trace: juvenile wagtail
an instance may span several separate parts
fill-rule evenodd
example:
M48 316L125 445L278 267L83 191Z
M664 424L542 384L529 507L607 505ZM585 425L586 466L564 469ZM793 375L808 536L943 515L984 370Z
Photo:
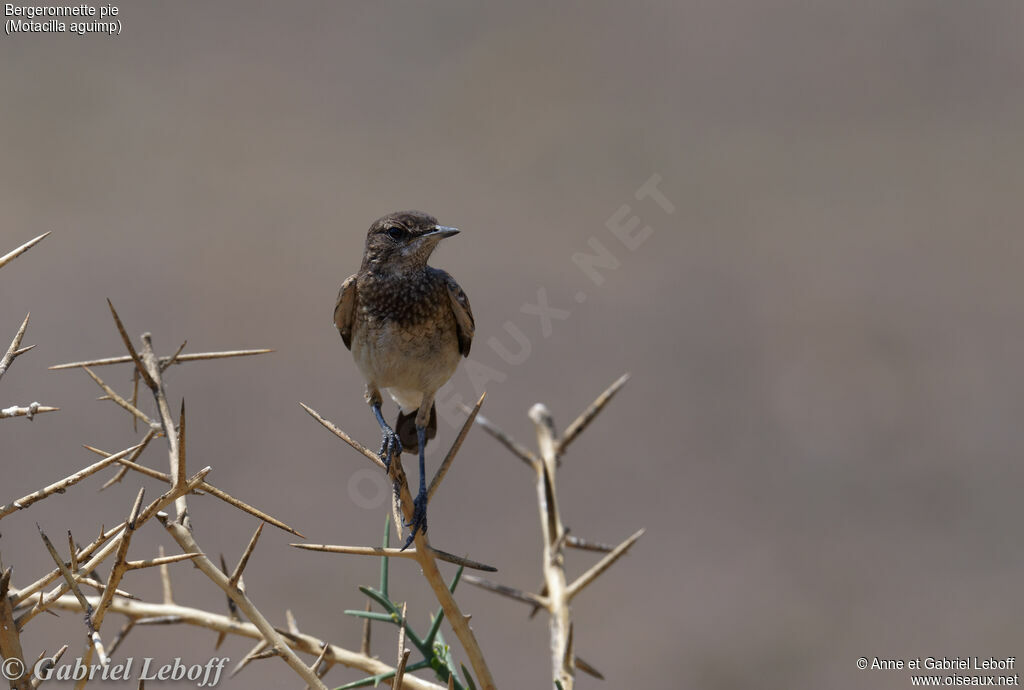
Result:
M415 210L388 214L370 225L360 270L344 281L338 295L333 319L346 347L350 350L366 382L365 396L383 433L379 458L388 465L393 454L418 451L420 482L406 547L412 542L418 529L425 533L427 500L424 453L426 442L437 434L437 417L433 397L455 372L460 356L468 356L474 334L474 319L466 294L450 274L426 264L438 241L459 233L457 229L439 225L434 217ZM382 388L401 408L394 430L381 414Z

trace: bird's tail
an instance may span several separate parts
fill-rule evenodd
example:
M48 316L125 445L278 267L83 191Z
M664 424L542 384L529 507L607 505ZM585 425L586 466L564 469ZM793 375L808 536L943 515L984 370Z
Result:
M404 452L415 454L419 452L419 447L415 424L415 420L418 410L406 414L400 411L395 425L395 429L400 439ZM426 430L426 439L433 439L437 432L437 422L436 405L432 404L428 424Z

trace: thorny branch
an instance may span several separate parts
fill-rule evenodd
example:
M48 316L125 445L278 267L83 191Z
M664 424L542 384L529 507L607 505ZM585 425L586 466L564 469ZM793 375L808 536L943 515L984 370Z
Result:
M577 668L600 678L602 674L576 655L570 604L573 599L626 552L645 531L639 530L615 548L569 536L558 506L556 475L561 455L569 445L594 419L628 380L628 373L615 381L570 425L562 437L558 437L551 412L542 404L534 405L529 412L537 433L539 456L526 449L489 421L480 418L476 421L515 455L529 465L535 471L537 500L542 533L544 585L539 595L470 575L464 576L468 582L496 593L548 611L550 618L550 637L553 680L565 690L573 690ZM581 576L570 583L566 575L564 553L567 546L588 550L606 552L605 556Z
M464 614L452 595L437 566L437 551L430 546L428 537L418 530L414 538L415 550L411 555L416 560L442 608L448 621L462 645L483 690L494 690L496 685L478 642L469 624L469 617ZM388 473L395 487L396 503L405 521L410 522L413 514L414 506L400 455L392 455L388 469ZM459 449L483 402L484 396L480 397L441 466L430 483L430 493L436 491ZM321 424L357 451L379 466L384 466L374 453L318 414L315 410L303 404L303 408ZM337 552L354 553L347 547L334 547ZM400 531L402 520L396 520ZM411 676L407 676L406 683Z
M22 347L21 343L27 329L30 317L30 312L24 319L7 350L0 359L0 380L16 358L32 350L36 345ZM0 419L16 417L27 417L31 422L36 414L58 411L57 407L43 405L38 402L33 402L27 405L15 405L0 409ZM47 232L29 241L12 251L0 257L0 268L25 252L51 233Z
M289 610L287 629L276 628L258 609L242 584L242 576L265 522L302 536L284 523L206 482L209 466L188 478L186 471L186 421L184 400L176 419L172 414L163 374L174 364L268 353L269 349L184 354L185 342L170 356L157 356L149 333L142 334L142 349L136 349L112 303L107 303L128 355L55 365L51 369L83 368L105 395L148 428L142 442L113 454L86 447L104 457L58 481L0 507L0 519L68 489L105 468L117 464L119 472L106 486L133 470L167 483L167 491L146 506L140 490L126 521L110 529L100 528L98 537L84 547L77 546L68 532L69 561L63 560L45 534L40 534L57 567L22 589L12 585L12 569L0 567L0 654L24 660L19 633L39 613L60 609L83 613L90 644L87 657L95 651L103 665L138 624L187 624L218 631L217 646L226 634L259 639L257 647L237 666L236 671L253 659L280 656L310 688L326 688L320 678L334 665L348 666L376 676L394 676L394 684L417 690L438 690L442 687L409 674L424 662L408 667L404 607L395 667L370 657L368 628L364 631L362 652L350 651L301 632ZM576 655L570 601L632 547L643 529L615 547L570 536L559 513L555 474L562 455L629 378L624 375L605 391L558 438L549 410L538 404L529 413L537 428L539 452L529 451L479 414L483 396L475 405L428 487L432 499L450 468L472 424L480 425L535 471L544 545L544 586L539 595L467 575L474 584L548 611L551 617L552 664L555 682L564 690L572 689L577 668L600 677L599 672ZM494 567L433 548L423 532L416 533L412 550L371 547L293 544L300 549L416 560L468 656L481 688L493 690L496 686L474 634L437 567L437 559L488 572ZM200 548L193 533L186 495L212 495L262 520L233 572L215 566ZM182 606L174 602L169 566L188 559L227 595L230 607L227 616ZM157 415L152 418L138 406L137 395L121 396L89 368L122 363L133 363L136 383L141 379L153 394ZM131 535L155 516L181 548L183 553L130 560ZM120 588L128 572L149 567L159 568L163 592L162 603L146 603ZM394 456L386 469L395 487L396 525L412 517L413 503L400 456ZM564 549L570 547L604 552L605 556L572 582L565 574ZM159 472L136 462L150 441L159 435L167 440L169 472ZM384 468L378 456L304 404L307 413L369 460ZM29 320L27 315L0 361L0 379L16 358L35 347L21 345ZM108 612L128 618L106 652L99 632ZM59 409L34 403L0 409L0 418L33 415ZM0 268L45 238L45 233L0 258ZM113 555L113 563L104 583L95 570ZM17 689L39 686L25 678L11 683ZM85 596L80 585L97 588L99 595ZM172 520L164 511L173 504L177 518ZM296 653L314 657L308 666ZM457 686L452 674L447 687Z
M115 597L108 612L126 616L137 625L160 619L172 619L178 624L193 626L227 634L258 640L263 640L263 634L252 622L240 622L227 615L217 614L206 610L174 604L159 603ZM338 645L327 644L328 651L324 658L326 662L360 670L370 674L392 673L395 668L369 656L350 651ZM281 629L276 629L292 649L314 657L320 654L325 643L315 636ZM65 594L54 602L52 608L61 610L82 613L81 605L73 595ZM406 675L405 686L417 690L441 690L442 686ZM94 607L99 603L99 596L86 596L87 601ZM23 593L15 589L10 592L16 597Z

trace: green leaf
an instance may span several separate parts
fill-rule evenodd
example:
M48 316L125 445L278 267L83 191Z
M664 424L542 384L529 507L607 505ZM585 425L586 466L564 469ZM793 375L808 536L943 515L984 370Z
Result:
M452 670L445 666L442 660L435 655L431 660L430 665L439 680L447 686L449 676L453 678L454 682L454 686L456 690L465 690L464 686L460 683L457 675Z
M461 664L462 671L465 676L468 690L477 690L475 683L472 678L469 671L464 664Z
M439 631L442 620L443 622L444 615L443 610L439 610L433 619L432 624L425 638L424 642L432 646Z
M424 642L432 646L441 624L444 618L444 613L443 608L439 608L437 614L434 616L431 627L428 632ZM449 587L449 591L453 594L460 580L464 570L464 566L460 566L455 575Z
M365 586L359 586L359 590L388 610L389 613L370 612L350 610L344 612L353 616L388 622L401 625L402 620L400 608L375 589ZM417 648L425 658L430 656L429 647L407 624L406 631L407 637L411 644Z
M371 685L376 686L383 681L391 678L395 675L395 671L393 671L357 680L337 688L334 690L348 690L352 688L365 687ZM416 671L430 666L426 662L421 661L406 666L406 672Z
M460 580L463 573L465 567L460 565L449 587L449 590L453 595Z
M377 620L391 623L400 624L400 619L397 617L391 614L379 612L369 612L362 610L345 610L344 614L359 618L364 618L372 620Z
M389 558L384 556L381 562L380 585L379 590L385 598L389 598L389 589L388 585L389 575ZM385 528L382 546L387 549L390 545L390 516L385 516Z
M455 666L455 663L451 653L451 649L448 645L444 644L440 648L441 655L448 669L454 670Z
M361 585L357 588L363 593L378 603L389 612L396 616L400 616L400 608L393 602L382 592L367 586Z

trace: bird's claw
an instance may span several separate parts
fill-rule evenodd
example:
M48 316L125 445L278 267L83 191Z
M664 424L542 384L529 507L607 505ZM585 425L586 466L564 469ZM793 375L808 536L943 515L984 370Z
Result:
M410 528L410 533L401 550L405 550L414 540L415 536L418 531L425 534L427 530L427 521L426 517L427 497L425 492L420 492L414 501L414 512L411 520L404 524Z
M380 459L388 468L390 465L390 460L393 455L400 455L403 450L399 435L393 430L389 428L382 431L382 439L379 454Z

